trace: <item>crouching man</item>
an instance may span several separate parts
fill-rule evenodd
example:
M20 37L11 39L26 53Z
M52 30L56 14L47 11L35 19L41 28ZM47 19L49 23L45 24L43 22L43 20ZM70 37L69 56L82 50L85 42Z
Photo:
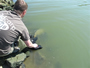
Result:
M28 7L27 3L23 0L17 0L15 4L14 9L13 11L0 11L0 57L8 55L12 53L13 53L14 49L14 42L18 40L19 38L28 46L26 47L32 48L36 48L39 46L37 44L33 44L30 40L28 29L27 29L22 20L22 19L26 13Z

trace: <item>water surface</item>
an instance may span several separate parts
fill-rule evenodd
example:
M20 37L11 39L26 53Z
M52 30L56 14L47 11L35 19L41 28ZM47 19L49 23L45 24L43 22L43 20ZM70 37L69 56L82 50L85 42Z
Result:
M28 3L29 9L28 7L27 13L23 20L24 20L25 23L31 35L32 34L37 34L35 35L39 38L38 39L37 43L43 46L43 49L41 50L36 51L32 52L30 57L25 61L26 67L27 68L90 68L90 1L88 0L24 0Z

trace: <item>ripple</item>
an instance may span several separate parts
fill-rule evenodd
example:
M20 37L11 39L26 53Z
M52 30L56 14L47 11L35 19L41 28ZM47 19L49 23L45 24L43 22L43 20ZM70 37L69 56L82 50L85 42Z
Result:
M86 6L90 5L90 4L80 4L77 6Z

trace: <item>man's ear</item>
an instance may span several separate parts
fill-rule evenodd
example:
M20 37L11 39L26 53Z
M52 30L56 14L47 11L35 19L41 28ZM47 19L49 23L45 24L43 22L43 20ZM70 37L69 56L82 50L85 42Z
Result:
M22 19L25 15L27 10L25 10L20 14L20 15Z
M23 17L26 13L26 10L23 11Z

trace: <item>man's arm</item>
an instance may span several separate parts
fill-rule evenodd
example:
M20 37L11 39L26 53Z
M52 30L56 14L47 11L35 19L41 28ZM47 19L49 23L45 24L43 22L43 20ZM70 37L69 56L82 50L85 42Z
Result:
M29 40L25 41L24 41L27 46L27 47L32 48L37 48L39 46L36 44L34 44Z

